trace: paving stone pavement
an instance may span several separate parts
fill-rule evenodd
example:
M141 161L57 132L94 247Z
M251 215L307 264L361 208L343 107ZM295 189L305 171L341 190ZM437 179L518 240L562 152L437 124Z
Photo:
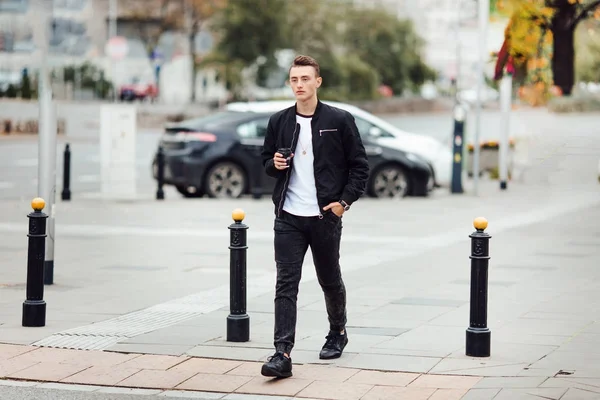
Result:
M600 188L595 177L600 139L599 130L576 131L566 138L548 127L545 138L532 149L524 180L510 183L508 192L499 192L496 183L482 183L480 196L437 193L430 198L393 201L363 199L344 217L343 272L348 291L349 343L342 359L327 362L317 359L327 324L322 295L307 255L300 295L297 343L293 354L295 377L277 382L259 376L259 366L272 352L274 270L272 256L272 207L269 200L193 201L170 197L166 201L106 202L90 199L58 204L55 285L45 287L48 306L47 327L27 328L20 327L21 307L25 295L26 223L27 203L0 202L0 344L0 377L6 382L59 383L96 393L109 388L144 389L147 396L185 394L217 398L247 400L267 394L278 400L293 398L332 399L600 399L600 324L597 311L600 307L600 231L594 222L600 219ZM492 357L480 359L464 356L465 330L469 322L469 261L471 221L479 215L488 217L491 238L488 321L492 334ZM225 321L229 312L228 235L229 213L235 206L246 210L249 242L248 259L248 311L251 323L251 341L243 344L225 341Z

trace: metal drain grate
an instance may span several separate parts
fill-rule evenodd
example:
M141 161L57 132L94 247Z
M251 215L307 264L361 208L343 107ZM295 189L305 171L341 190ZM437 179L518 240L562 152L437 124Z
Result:
M97 323L71 329L57 333L32 344L36 346L86 350L102 350L110 347L124 340L176 324L225 307L229 305L229 286L225 285L213 289L160 304L135 312ZM274 276L268 275L255 279L249 289L254 297L270 292L274 287Z

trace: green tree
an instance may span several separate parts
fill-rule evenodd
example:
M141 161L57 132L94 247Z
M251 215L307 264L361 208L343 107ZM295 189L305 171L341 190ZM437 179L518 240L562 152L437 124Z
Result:
M228 89L232 90L234 98L240 97L244 79L241 74L244 68L258 61L259 67L258 76L260 80L265 80L266 76L277 66L275 55L276 51L284 47L285 41L284 17L287 9L287 0L238 0L229 2L226 6L216 14L211 24L217 39L217 43L212 53L205 57L200 65L216 67L220 72L220 76L224 78Z
M344 39L347 51L355 54L361 59L369 63L381 78L381 83L390 86L397 95L407 90L415 89L427 80L435 78L435 72L426 66L421 57L421 50L424 43L417 35L410 20L400 20L393 15L380 8L371 9L351 8L347 15Z

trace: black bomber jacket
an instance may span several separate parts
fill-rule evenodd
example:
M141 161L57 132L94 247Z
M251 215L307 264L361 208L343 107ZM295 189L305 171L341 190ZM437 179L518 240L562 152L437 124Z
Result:
M348 112L319 101L311 121L312 133L312 148L314 156L314 174L318 203L321 211L328 203L343 200L349 205L359 199L365 191L369 175L368 158L353 116ZM296 121L296 104L271 116L269 122L262 152L262 162L267 174L277 179L272 197L275 207L275 214L280 216L293 168L294 157L292 157L290 167L284 170L277 170L274 166L273 156L279 148L296 148L300 129L300 125Z

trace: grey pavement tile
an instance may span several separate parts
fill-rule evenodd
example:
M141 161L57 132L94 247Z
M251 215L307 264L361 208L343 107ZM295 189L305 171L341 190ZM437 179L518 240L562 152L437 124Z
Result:
M531 334L544 334L560 336L571 336L579 332L588 325L586 322L580 321L573 321L568 324L562 324L552 320L537 319L517 318L496 330L497 334L501 335L522 334L528 333Z
M538 345L497 342L492 339L491 352L491 356L494 362L515 363L533 363L543 358L554 351L558 346L544 346ZM465 347L463 346L460 350L452 354L451 357L459 359L470 359L471 357L465 355ZM493 332L491 337L494 337Z
M532 388L528 389L502 389L493 400L540 400L538 399L559 400L566 393L567 389L565 388Z
M341 361L337 365L355 368L393 371L422 373L429 372L440 360L440 358L432 357L420 357L395 355L363 354L359 354L345 362Z
M527 388L542 387L560 387L558 386L547 386L541 385L549 378L543 377L485 377L474 385L474 388L496 388L500 389L505 388Z
M443 358L449 356L449 354L447 351L433 350L411 349L382 348L371 347L361 351L362 354L375 354L398 355L411 356L426 357Z
M454 310L456 307L428 306L411 305L397 304L388 304L377 309L368 314L370 318L386 318L400 320L400 321L405 320L428 321L445 313Z
M465 301L449 299L431 298L405 297L400 299L391 301L391 304L419 305L435 306L452 307L459 307L463 305L469 303Z
M374 327L364 327L349 325L347 325L348 332L353 334L368 335L389 337L389 338L397 336L409 331L409 329L396 328Z
M250 340L247 342L228 342L224 336L221 336L215 339L206 341L198 344L205 346L227 347L238 348L274 349L273 340L273 335L267 336L260 336L255 333L253 334L252 329L250 332Z
M559 400L596 400L600 399L599 393L584 390L577 388L569 388L565 394Z
M488 376L492 377L496 376L517 376L525 368L529 365L525 363L509 363L493 361L458 359L453 359L447 358L442 360L429 371L429 373L436 374L442 374L480 376Z
M573 310L573 312L567 313L550 312L532 311L526 313L521 316L521 318L542 319L546 320L565 321L580 321L586 324L590 324L594 322L594 319L589 317L582 309L579 313Z
M249 348L239 347L210 346L200 345L187 350L186 354L192 356L237 360L252 361L265 361L267 357L271 356L275 351L272 349Z
M539 368L569 370L573 370L578 371L582 370L591 372L594 371L600 376L600 353L590 353L585 351L577 352L554 352L536 362L531 364L531 368Z
M585 258L590 256L594 254L591 252L580 253L566 252L538 252L534 254L536 255L535 256L543 257L558 258L574 258L572 259Z
M525 367L522 371L515 375L521 377L546 377L546 378L555 376L559 371L559 369L537 368Z
M428 323L428 325L443 326L458 327L462 327L466 329L469 325L469 316L470 312L469 307L463 306L450 311L445 313L435 318L431 319Z
M592 333L599 333L600 335L600 321L596 321L596 322L587 326L584 330L585 332Z
M138 335L121 342L123 344L133 343L140 344L151 344L170 345L187 346L191 347L219 337L223 334L226 328L223 320L220 327L214 325L207 327L184 326L176 325L156 330L146 334Z
M374 317L371 313L363 315L356 316L350 320L353 327L373 327L388 328L411 329L424 324L427 321L421 320L416 320L406 319L389 316L382 316Z
M578 388L600 394L600 378L582 378L570 376L565 376L563 377L549 378L539 387L570 388Z
M104 350L110 351L128 353L154 354L159 355L173 355L177 356L182 355L194 347L193 345L154 344L136 343L119 343Z
M469 390L460 400L490 400L494 399L496 395L500 392L500 389L478 389L474 388Z
M449 354L464 346L465 336L465 328L422 325L403 334L397 337L374 346L372 347L383 348L406 349L412 349L428 351L436 351Z
M345 349L346 352L357 353L362 352L370 347L375 346L387 340L392 339L392 337L365 335L357 334L349 330L348 333L348 343ZM320 349L325 342L325 335L319 334L296 340L294 347L294 349L301 350L311 350L315 351ZM271 349L273 346L271 338Z
M153 272L162 270L166 270L169 268L165 266L138 265L111 265L107 266L101 267L101 269L114 270L123 271L146 272Z
M522 334L498 335L494 332L492 333L493 339L493 345L496 346L494 343L519 344L526 345L554 346L557 347L568 340L569 340L570 336L561 336L537 334L529 334L531 333Z
M557 267L547 266L546 264L542 265L524 265L519 264L515 265L494 265L493 268L495 270L507 270L511 271L515 270L520 271L533 271L531 272L543 271L548 272L557 270Z
M199 399L203 400L216 399L222 399L227 395L223 393L205 392L188 391L172 390L167 390L157 395L157 397L181 398L184 399Z
M359 354L345 351L344 352L341 358L330 360L323 360L319 358L319 353L321 346L318 348L310 350L304 350L298 349L293 350L291 354L292 362L295 364L317 364L322 365L345 366L345 364L355 358Z

